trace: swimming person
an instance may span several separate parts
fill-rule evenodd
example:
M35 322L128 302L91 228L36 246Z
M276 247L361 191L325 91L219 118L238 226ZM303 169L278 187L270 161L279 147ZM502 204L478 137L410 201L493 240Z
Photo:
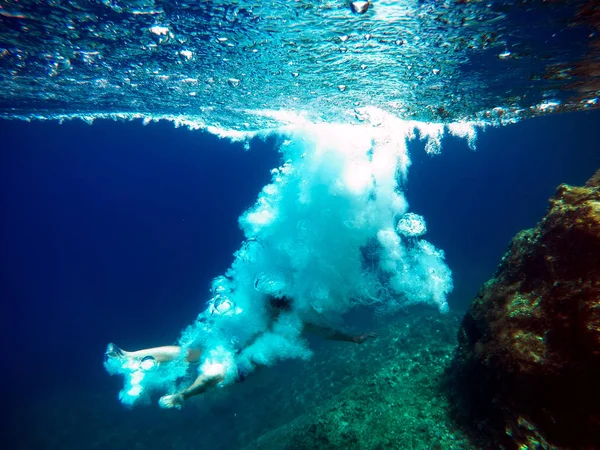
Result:
M267 310L268 322L264 328L249 339L241 346L235 340L228 350L221 346L167 346L139 350L130 352L121 349L112 343L108 345L105 355L105 365L111 373L129 373L129 389L121 393L121 399L126 403L127 396L136 397L142 392L142 380L149 374L162 367L182 361L187 366L197 365L199 373L191 384L172 394L164 395L159 399L159 405L164 408L181 408L187 398L201 394L214 387L232 382L241 382L257 367L270 364L261 352L248 351L275 328L285 322L284 316L292 310L293 302L287 297L265 296L265 305ZM196 325L202 327L208 335L214 329L215 319L220 320L238 315L242 313L228 297L218 295L211 300L207 310L199 316ZM326 339L350 342L359 344L378 336L373 333L353 335L314 320L301 323L301 332L313 333Z

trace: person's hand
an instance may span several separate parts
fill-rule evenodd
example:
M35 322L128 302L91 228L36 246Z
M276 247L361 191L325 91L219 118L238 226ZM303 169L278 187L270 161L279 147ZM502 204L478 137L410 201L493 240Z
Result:
M377 338L379 334L375 333L366 333L361 335L355 336L353 337L353 341L358 344L361 344L370 338Z
M183 405L184 401L183 395L179 394L175 394L171 395L165 395L159 399L159 405L161 408L170 409L174 408L181 409Z

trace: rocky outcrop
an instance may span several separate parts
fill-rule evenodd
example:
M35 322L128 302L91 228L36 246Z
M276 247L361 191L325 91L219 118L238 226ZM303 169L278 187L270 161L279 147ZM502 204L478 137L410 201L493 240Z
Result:
M551 200L547 214L535 228L520 232L515 236L494 277L486 283L472 302L459 330L459 345L452 369L455 385L456 417L467 422L488 448L600 448L600 170L582 187L560 185Z

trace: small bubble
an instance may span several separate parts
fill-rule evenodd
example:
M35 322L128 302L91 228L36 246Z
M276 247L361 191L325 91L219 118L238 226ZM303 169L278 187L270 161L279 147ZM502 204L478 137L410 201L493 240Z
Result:
M357 120L361 121L365 121L367 117L366 118L365 114L358 109L355 108L354 111L354 115Z
M157 25L154 25L148 29L152 34L154 41L158 44L163 44L169 41L169 39L173 37L173 35L170 31L169 28Z
M353 12L359 14L363 14L367 12L372 2L368 1L354 1L350 3L351 8Z
M192 52L188 50L182 50L179 52L182 57L188 60L191 60L193 56L193 52Z
M153 26L149 28L149 31L154 34L158 36L167 35L169 34L169 28L157 25L153 25Z

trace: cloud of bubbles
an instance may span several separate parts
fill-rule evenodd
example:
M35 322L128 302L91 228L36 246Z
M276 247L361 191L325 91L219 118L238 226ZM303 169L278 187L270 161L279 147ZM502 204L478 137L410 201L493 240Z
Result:
M415 137L415 123L396 121L391 128L368 125L301 124L285 129L280 147L284 162L279 168L273 169L271 182L262 189L255 204L241 215L239 222L246 238L225 275L214 280L208 309L182 333L180 344L185 348L202 348L204 353L199 369L208 373L216 367L226 369L226 383L234 381L242 366L248 370L257 365L271 365L283 359L310 357L311 353L302 337L303 323L332 320L358 305L366 305L390 314L407 305L422 303L433 305L442 313L448 311L447 296L452 289L451 271L444 261L444 253L425 239L426 225L423 217L410 211L402 188L410 163L406 142ZM173 364L173 368L149 375L132 390L131 382L120 395L124 403L131 403L153 389L174 392L182 381L181 365ZM293 298L291 310L282 312L273 324L268 309L268 298ZM418 130L421 137L431 136L437 149L441 133L439 129Z

